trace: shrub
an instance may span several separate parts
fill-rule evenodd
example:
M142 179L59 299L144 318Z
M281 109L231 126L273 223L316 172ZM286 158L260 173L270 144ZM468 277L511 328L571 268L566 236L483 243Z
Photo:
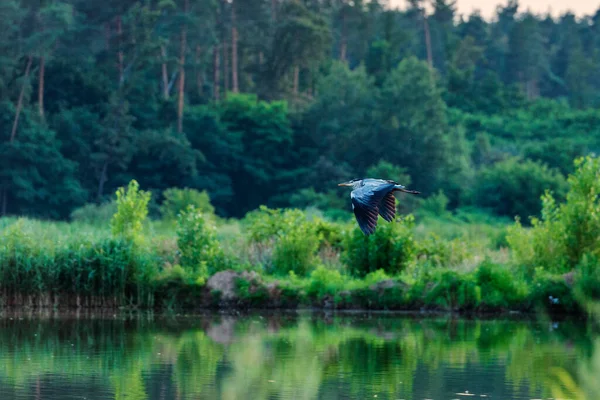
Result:
M137 243L142 239L142 225L148 213L147 206L151 196L150 193L139 190L139 185L134 179L129 183L127 191L122 187L116 191L117 198L116 202L117 206L117 211L112 218L111 225L113 236L120 237L132 242Z
M600 269L599 267L600 263L596 255L585 254L581 260L577 267L576 280L576 289L580 295L583 295L583 301L592 301L597 302L600 298Z
M567 187L566 182L562 174L556 170L548 168L545 164L528 160L523 161L517 158L511 158L481 169L477 177L474 189L474 200L476 205L493 210L496 214L513 217L518 216L522 218L539 215L541 207L539 199L545 190L551 190L559 197L563 197Z
M422 216L437 216L435 217L443 216L448 214L447 205L448 207L449 200L442 190L441 190L436 194L428 197L422 201L418 209L417 215Z
M313 221L315 226L315 230L322 240L321 239L320 248L329 246L341 252L343 245L343 225L339 223L335 223L321 219L317 219Z
M460 264L471 256L469 249L469 244L462 238L457 238L450 240L443 239L431 232L425 239L418 242L416 252L420 263L430 266L437 267L447 267L456 266Z
M225 260L224 254L215 236L215 228L207 223L201 212L192 205L189 205L184 211L180 213L177 222L177 244L181 253L180 263L187 271L200 276L207 276L224 268Z
M574 291L568 285L563 276L550 273L540 267L535 270L534 277L531 286L530 301L534 306L546 309L552 309L567 312L574 312L581 311L574 296Z
M273 260L274 272L280 274L284 274L292 271L300 276L305 276L313 269L316 262L316 251L318 250L319 242L318 237L314 229L305 225L291 227L282 235L277 240L273 253Z
M481 289L481 304L491 308L507 308L522 305L526 299L527 293L527 286L524 279L516 279L514 273L505 266L499 265L494 263L489 260L484 260L477 269L475 273L475 282Z
M97 225L103 224L111 220L112 216L117 212L117 206L116 202L113 201L100 204L87 204L74 210L70 216L71 220L75 222L80 222Z
M197 190L188 188L181 189L175 188L171 188L164 191L163 194L164 199L160 207L161 216L168 220L173 220L177 218L180 213L184 211L187 207L191 205L206 217L214 215L214 208L210 202L210 197L206 191L201 192Z
M473 278L472 274L461 274L455 271L449 270L438 270L433 273L422 275L419 280L419 284L415 285L412 290L412 297L418 301L423 295L423 300L426 305L455 309L455 308L468 309L476 308L480 304L481 298L481 290L476 284Z
M512 250L514 259L518 264L528 267L530 273L538 266L544 267L550 272L566 272L577 266L586 254L593 255L600 253L600 159L593 157L586 157L575 160L576 172L568 177L570 187L566 197L566 202L562 204L557 204L552 194L548 191L542 198L542 209L541 218L532 218L532 228L528 230L524 229L518 221L509 231L507 239Z
M339 271L328 269L322 266L318 266L311 274L309 283L307 289L307 294L313 297L322 297L326 295L334 295L339 293L343 286L344 280Z
M366 236L356 227L348 232L345 237L343 259L350 271L357 276L362 276L380 269L391 275L397 274L407 267L415 259L416 247L413 235L414 218L410 215L405 218L388 224L381 219L376 230L372 235Z
M364 277L363 281L365 285L369 286L377 283L383 281L390 279L390 277L382 270L380 269L373 272L371 272Z
M305 276L313 270L317 260L316 256L322 236L317 231L317 225L312 221L308 221L304 212L296 209L281 210L277 209L270 209L261 205L259 210L249 213L246 219L250 241L261 243L273 243L271 272L282 275L286 275L291 271L300 276Z

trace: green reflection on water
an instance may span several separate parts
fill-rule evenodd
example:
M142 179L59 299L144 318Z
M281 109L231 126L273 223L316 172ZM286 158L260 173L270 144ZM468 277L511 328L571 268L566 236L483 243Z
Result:
M557 383L551 367L559 367L578 378L590 373L587 365L598 363L590 333L580 325L563 321L559 323L503 320L467 320L448 317L423 319L409 317L369 316L320 317L313 315L279 315L167 317L55 318L0 318L0 399L29 398L57 400L69 395L97 399L124 399L143 400L166 399L315 399L319 398L450 399L465 391L494 398L519 398L550 397L552 383Z

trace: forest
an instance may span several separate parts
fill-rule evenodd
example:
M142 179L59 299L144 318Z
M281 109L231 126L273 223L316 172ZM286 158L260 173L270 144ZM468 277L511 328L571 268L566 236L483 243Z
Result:
M409 1L406 8L394 9L382 2L293 0L169 1L4 0L0 3L0 207L0 305L136 307L260 306L273 307L320 306L337 308L500 310L581 312L591 299L600 298L600 159L595 156L600 138L600 8L594 16L538 15L520 9L517 0L501 4L490 21L478 14L458 15L453 0ZM399 220L389 224L381 220L375 235L363 236L354 220L348 191L336 184L359 176L392 179L423 193L419 196L398 195ZM210 281L217 273L233 282L234 294Z
M7 0L1 3L0 76L0 179L1 214L66 219L81 205L113 201L116 189L135 179L154 196L149 212L156 215L164 190L184 187L207 191L218 215L238 218L261 205L273 207L316 207L334 216L348 209L347 194L335 185L352 177L374 176L395 180L421 191L424 197L441 196L448 208L475 207L509 218L539 215L541 194L549 188L561 199L566 190L565 175L573 171L573 158L596 151L600 140L600 76L600 13L584 17L537 15L522 11L515 0L499 5L493 20L485 20L477 13L460 17L452 0L410 1L402 11L377 1L199 0L157 1ZM405 211L414 211L420 205L415 201L403 205Z

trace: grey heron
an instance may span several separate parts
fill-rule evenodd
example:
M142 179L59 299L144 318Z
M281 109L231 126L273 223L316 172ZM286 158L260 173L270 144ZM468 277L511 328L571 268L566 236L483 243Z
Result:
M380 214L385 221L390 222L394 220L396 212L395 198L393 192L398 191L413 194L419 194L420 192L406 189L406 187L394 181L388 180L367 178L365 179L353 179L347 182L338 184L338 186L345 186L354 188L351 193L352 206L354 214L360 228L366 236L375 232L378 216Z

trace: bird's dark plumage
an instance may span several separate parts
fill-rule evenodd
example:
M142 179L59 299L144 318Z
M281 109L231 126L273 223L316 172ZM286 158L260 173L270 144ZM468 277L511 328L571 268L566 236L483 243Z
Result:
M373 179L356 179L340 185L354 187L351 193L352 205L355 216L359 226L365 235L373 234L377 225L378 215L381 215L384 220L391 222L395 219L396 209L394 191L401 191L414 194L418 194L419 192L407 190L405 187L391 180Z
M382 200L379 205L379 213L387 222L391 222L395 219L396 209L395 196L394 198L393 192L389 192Z

